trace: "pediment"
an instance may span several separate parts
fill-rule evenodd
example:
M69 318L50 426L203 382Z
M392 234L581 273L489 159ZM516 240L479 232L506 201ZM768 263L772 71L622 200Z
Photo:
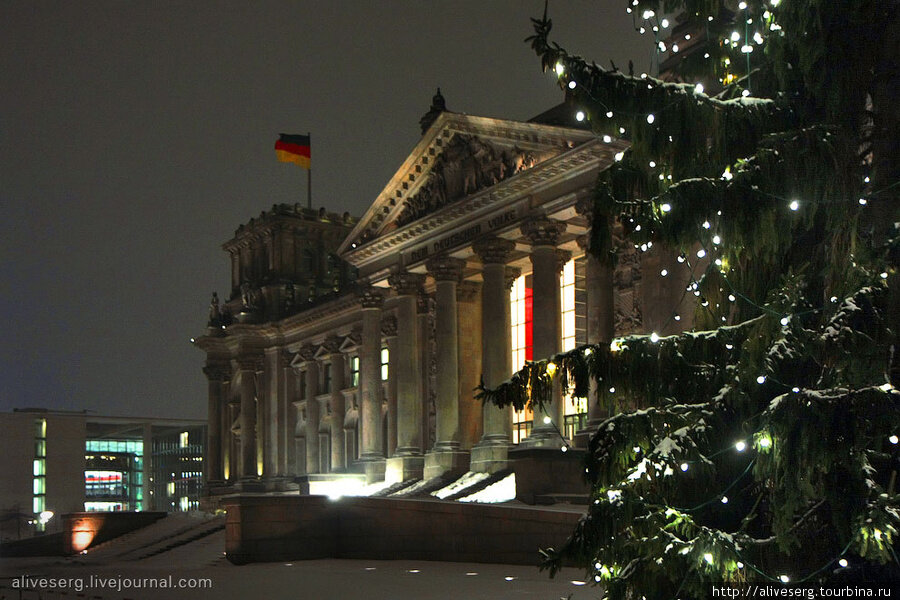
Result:
M347 238L337 252L344 256L401 228L407 227L470 196L507 183L548 161L594 139L592 132L578 129L444 112L438 117Z

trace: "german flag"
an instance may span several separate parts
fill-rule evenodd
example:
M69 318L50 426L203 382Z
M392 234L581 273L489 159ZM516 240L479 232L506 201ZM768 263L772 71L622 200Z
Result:
M306 169L310 169L310 135L294 135L281 133L279 139L275 144L276 154L280 162L290 162L295 163Z

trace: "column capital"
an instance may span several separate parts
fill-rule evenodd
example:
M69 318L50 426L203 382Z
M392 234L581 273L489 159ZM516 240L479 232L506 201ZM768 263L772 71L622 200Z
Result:
M234 359L237 366L238 370L250 370L255 372L262 371L263 367L263 356L251 355L249 356L244 356Z
M389 315L382 319L381 324L381 331L383 336L388 337L397 337L397 321L396 317L392 315Z
M507 290L511 290L514 283L521 275L521 269L517 267L512 267L508 266L505 268L504 279L504 283Z
M590 236L586 234L582 234L577 237L576 240L579 248L585 252L588 252L590 245Z
M383 294L379 289L372 287L367 287L357 291L357 299L362 306L363 309L380 309L383 305Z
M424 284L425 279L425 275L421 274L404 271L400 271L389 276L388 281L391 287L399 296L412 295L417 294Z
M586 218L590 221L592 219L594 207L594 202L593 198L588 196L589 197L583 197L576 202L575 207L576 213Z
M437 281L452 281L459 283L462 277L462 272L465 266L465 261L460 259L448 256L438 256L427 261L426 266L430 275Z
M504 264L509 255L515 247L515 243L507 239L494 237L478 239L473 245L473 249L479 257L483 264Z
M526 220L521 227L522 234L527 237L533 246L554 246L557 244L559 237L566 229L567 225L563 222L549 219L545 217L537 217Z
M560 249L556 249L557 267L557 272L562 272L565 265L570 260L572 256L572 252L565 250Z
M228 380L231 375L231 371L230 366L226 363L207 363L207 365L203 367L203 371L209 381L223 382Z

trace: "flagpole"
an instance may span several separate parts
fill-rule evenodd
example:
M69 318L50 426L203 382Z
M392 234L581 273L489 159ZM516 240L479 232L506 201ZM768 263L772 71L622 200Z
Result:
M310 166L307 170L307 184L308 200L307 204L309 209L312 209L311 186L311 159L310 161ZM310 147L311 151L311 134L312 133L308 132L308 136Z

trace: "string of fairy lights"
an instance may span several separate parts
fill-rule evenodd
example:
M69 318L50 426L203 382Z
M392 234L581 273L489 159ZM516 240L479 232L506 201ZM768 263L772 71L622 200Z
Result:
M688 269L687 284L676 306L681 306L687 294L693 294L712 317L717 316L710 303L701 293L704 278L712 269L718 269L722 280L727 289L720 287L718 291L732 303L740 301L761 314L779 318L782 327L789 327L793 319L824 311L827 305L788 312L758 302L737 287L728 275L728 269L721 254L724 244L721 235L715 232L713 225L708 218L700 227L708 233L708 243L700 239L692 252L698 260L694 262L685 251L676 259ZM726 73L721 82L727 86L742 83L741 97L750 97L751 53L766 42L765 37L758 29L751 34L751 27L754 23L780 35L785 34L768 7L756 22L748 12L744 22L743 36L735 29L724 43L735 50L740 43L740 52L746 56L746 72L740 80L732 73ZM848 568L850 564L846 556L855 538L851 538L837 555L799 579L793 579L790 574L770 574L746 559L732 540L730 551L739 559L734 565L739 569L748 568L770 582L799 583L811 580L829 567ZM751 443L742 440L696 460L683 460L677 466L680 471L687 472L692 464L711 460L729 452L743 453L751 446L758 453L771 451L776 442L764 428L750 434ZM632 15L636 30L643 34L649 29L656 35L656 56L668 49L674 54L680 52L676 41L668 47L659 38L660 31L670 26L668 19L657 15L650 9L640 12L640 25L637 19L640 1L634 0L625 11ZM697 512L715 503L728 504L730 491L750 473L757 460L758 454L749 460L743 471L717 494L693 507L680 509L657 505L646 505L682 513ZM579 86L578 82L567 74L565 65L559 61L554 69L558 78L567 78L567 88L573 90L577 88L605 111L605 117L610 120L616 115L612 109L593 95L588 87ZM856 200L862 208L900 184L900 180L877 190L871 190L871 178L866 173L862 182L865 192ZM782 394L803 392L800 387L779 380L770 373L760 373L755 380L758 385L774 384L783 389ZM785 197L754 189L784 205L789 214L801 211L803 204L799 199ZM681 85L703 102L722 102L705 94L702 83ZM617 567L596 562L595 582L617 574ZM658 121L655 113L632 113L618 111L620 116L646 120L649 126ZM568 441L551 418L545 415L544 424L552 425L562 441L561 452L569 451ZM665 340L657 332L646 335L630 336L635 339L645 338L655 344ZM637 462L619 485L626 485L644 462ZM847 198L825 198L812 201L818 204L848 202ZM674 209L670 203L661 203L658 208L662 219ZM578 109L574 116L579 123L592 118L584 109ZM648 89L664 84L642 73L639 79L648 81ZM875 540L889 540L889 535L875 528L870 533ZM547 359L544 371L552 377L557 367L552 359ZM673 321L681 321L677 307L663 325L664 330ZM624 339L616 338L610 345L611 352L622 350ZM702 553L702 560L712 567L716 556L708 551ZM828 301L831 305L841 305L851 298L831 296ZM734 176L729 165L721 175L720 180L731 181ZM652 249L652 241L633 246L642 253ZM895 389L889 382L876 388L886 393L894 393ZM900 437L891 434L886 440L893 446L900 444ZM889 278L889 269L885 267L876 277L883 281ZM707 257L708 261L701 277L696 277L696 271ZM621 162L626 155L624 150L615 155L615 162ZM738 11L748 11L747 2L739 2ZM674 474L673 464L665 467L664 475ZM658 178L664 182L673 178L661 172ZM900 560L888 542L894 560L900 567ZM773 11L779 4L780 0L768 0ZM612 142L612 136L605 134L601 137L606 144ZM722 59L724 66L730 67L732 61L727 56ZM684 554L690 553L691 542L683 541L686 545ZM668 268L660 270L660 277L668 277ZM620 135L626 135L626 128L622 125L618 129ZM605 490L612 502L615 490ZM721 314L720 320L725 324L729 318ZM712 23L716 17L709 15L706 22ZM635 447L635 457L642 452L640 447ZM693 34L687 33L684 40L690 41ZM658 166L651 160L649 167L653 169ZM582 351L588 353L593 349L589 346ZM641 225L637 224L634 231L640 231ZM711 54L705 53L704 58L709 59ZM675 101L661 109L675 105ZM720 209L716 216L723 216Z

